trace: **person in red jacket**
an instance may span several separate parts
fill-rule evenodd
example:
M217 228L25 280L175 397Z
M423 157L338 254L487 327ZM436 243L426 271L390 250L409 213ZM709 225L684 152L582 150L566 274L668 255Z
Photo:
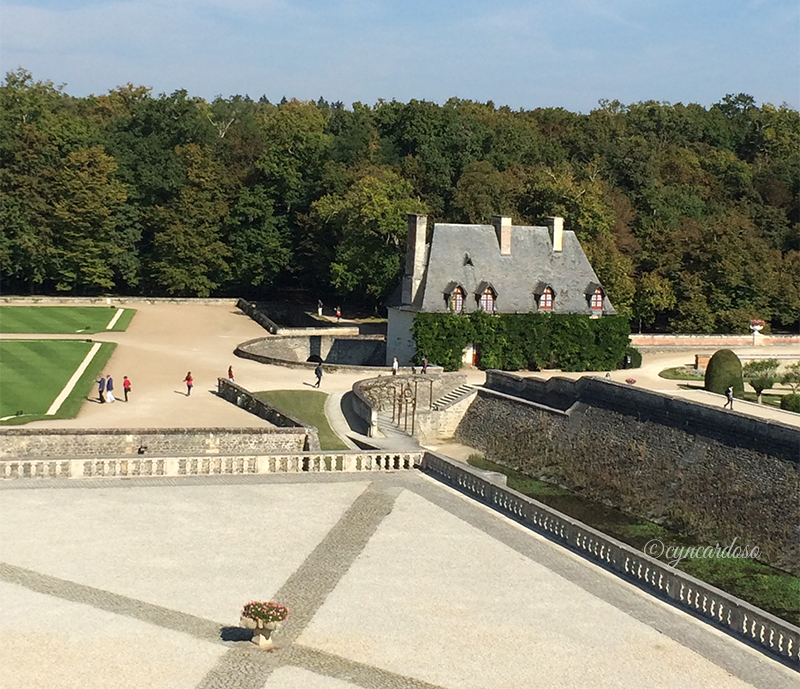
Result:
M183 382L185 382L187 387L187 391L186 396L190 396L193 385L193 378L191 372L189 371Z
M131 382L127 376L123 376L123 384L124 398L125 402L128 402L129 394L131 390Z

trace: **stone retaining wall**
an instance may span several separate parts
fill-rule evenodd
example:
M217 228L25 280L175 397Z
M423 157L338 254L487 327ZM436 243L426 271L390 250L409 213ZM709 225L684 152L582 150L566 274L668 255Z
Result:
M306 360L312 355L316 355L323 359L323 370L327 372L344 371L362 373L390 372L391 368L382 366L385 355L385 341L382 335L370 335L345 337L329 334L307 335L280 335L255 339L240 344L234 352L236 356L269 364L294 368L304 368L313 370L317 364Z
M652 594L708 622L747 643L795 668L799 668L800 630L795 626L647 555L533 499L493 482L471 467L432 452L425 452L420 469L439 480L555 542L565 546Z
M223 378L218 378L218 395L224 399L280 428L289 428L298 429L305 433L306 438L303 445L302 450L316 451L320 449L318 430L292 415L256 396L242 387Z
M672 334L631 334L630 339L632 346L651 350L655 348L668 350L672 349L703 348L712 350L721 348L763 346L779 346L800 345L800 335L769 335L753 334L731 335L694 335Z
M543 381L490 372L486 387L552 407L555 411L480 392L459 426L456 438L485 452L491 460L582 493L591 498L683 531L708 544L737 542L758 547L770 563L800 575L800 538L797 521L800 505L799 429L719 410L598 379Z
M144 455L169 456L192 455L200 456L244 454L262 454L274 452L301 452L307 444L307 434L305 428L274 428L138 429L33 429L1 428L0 433L0 459L21 458L90 458L106 456L136 456L140 448L146 448Z

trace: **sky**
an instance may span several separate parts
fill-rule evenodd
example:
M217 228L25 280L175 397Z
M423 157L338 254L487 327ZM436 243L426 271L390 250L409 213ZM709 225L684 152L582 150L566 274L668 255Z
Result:
M55 82L73 96L99 95L126 83L150 87L155 95L182 89L211 101L215 96L247 95L277 102L283 97L373 104L379 100L423 99L441 103L453 97L521 108L562 107L575 112L590 112L602 98L628 103L650 100L709 106L729 94L747 93L759 103L800 107L800 2L794 0L285 0L0 0L0 64L3 74L23 66L37 80Z

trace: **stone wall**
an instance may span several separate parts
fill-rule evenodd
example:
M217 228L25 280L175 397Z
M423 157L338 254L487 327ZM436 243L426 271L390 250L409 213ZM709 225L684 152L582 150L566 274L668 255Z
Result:
M146 448L143 455L170 456L260 454L279 452L301 452L306 444L307 433L304 428L244 429L218 428L196 429L94 429L81 430L67 429L35 429L1 428L0 433L0 459L34 458L71 458L138 455L139 448Z
M236 304L239 309L257 323L273 334L278 333L278 325L275 323L259 310L256 304L249 302L244 299L239 299Z
M242 387L223 378L218 378L218 395L224 399L269 422L278 428L290 428L297 429L304 433L306 437L303 446L303 450L315 451L320 449L318 430L292 415L256 396Z
M317 364L306 361L312 356L317 356L322 359L325 370L332 371L341 366L349 370L361 368L372 370L382 365L385 357L385 341L382 335L348 335L344 333L323 333L312 331L308 334L279 335L266 338L260 338L240 344L235 351L237 356L275 365L309 368L314 368Z
M645 348L650 351L661 349L666 351L676 349L697 348L701 347L709 350L713 353L714 349L737 347L768 346L787 346L800 344L800 335L778 335L755 333L751 334L731 335L638 334L631 334L630 339L632 347Z
M800 430L690 403L672 404L678 400L597 379L539 381L503 374L489 376L487 387L502 387L505 394L514 389L527 399L557 408L553 411L481 390L460 424L456 436L460 441L484 451L489 459L580 492L593 499L686 532L709 544L737 542L759 547L769 563L800 574L800 535L796 521L800 504L800 469L798 462ZM740 421L753 436L748 442L730 423ZM660 398L662 413L657 414L658 404L652 398Z

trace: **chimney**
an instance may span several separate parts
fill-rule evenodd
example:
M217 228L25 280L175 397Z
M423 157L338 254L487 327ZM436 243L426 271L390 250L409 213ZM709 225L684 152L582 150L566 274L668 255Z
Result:
M563 229L564 219L560 217L546 217L545 222L549 229L552 242L552 248L553 252L561 252L563 249Z
M496 231L500 248L500 255L511 255L511 232L512 226L510 217L498 216L492 216L492 224Z
M408 221L406 261L402 287L402 305L410 305L414 303L422 280L426 264L427 215L408 214Z

